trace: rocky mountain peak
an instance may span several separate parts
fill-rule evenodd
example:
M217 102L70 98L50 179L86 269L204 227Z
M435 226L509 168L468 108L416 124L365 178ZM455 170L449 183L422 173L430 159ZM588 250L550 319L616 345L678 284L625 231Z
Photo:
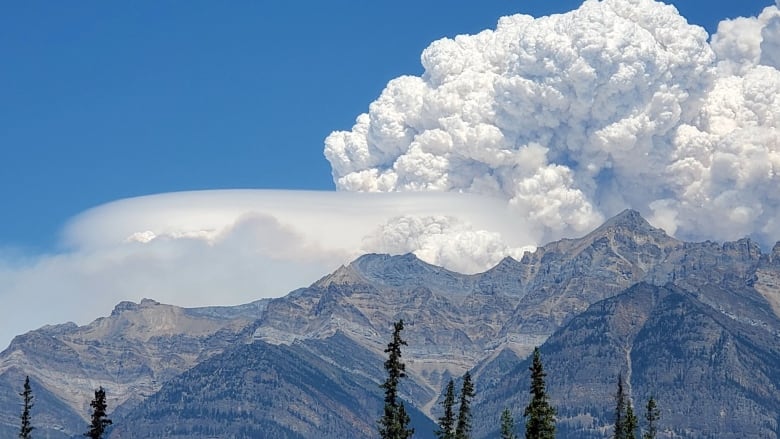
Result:
M737 256L738 255L741 259L746 260L758 261L762 256L762 252L759 243L749 238L742 238L736 241L724 242L722 247L725 253Z
M501 261L488 271L505 272L513 272L519 269L520 266L522 265L521 262L515 259L510 256L505 256Z
M204 309L193 310L160 303L150 299L142 299L139 304L128 301L119 303L109 316L99 318L87 325L79 326L74 323L46 326L16 337L8 348L0 354L0 394L13 394L7 386L18 384L20 369L40 386L36 391L37 403L53 411L59 419L67 420L48 424L44 421L40 425L41 436L61 438L68 437L58 432L62 427L72 431L82 424L81 413L87 413L91 393L98 384L110 390L108 397L110 410L120 410L123 403L129 407L158 390L164 381L190 368L202 360L233 346L250 340L253 310L261 309L261 303L232 312ZM10 437L7 433L0 422L0 437ZM0 405L10 403L0 397Z
M326 288L332 285L352 285L364 283L365 281L359 272L351 264L346 266L342 265L332 273L327 275L315 282L312 286L316 288Z
M638 211L631 209L627 209L608 220L602 225L587 236L596 235L602 235L619 232L626 233L630 233L634 235L650 235L672 239L661 229L653 227Z
M375 285L379 285L394 288L408 288L418 286L422 284L434 291L446 291L450 293L468 293L472 286L467 280L469 276L450 271L444 268L432 265L423 261L411 253L401 255L369 254L360 257L348 265L364 280Z
M606 221L604 224L580 239L566 239L544 246L544 250L541 254L551 250L558 252L564 252L575 255L591 247L606 247L619 254L634 252L639 247L652 247L659 249L678 246L683 244L667 234L664 230L654 227L642 217L637 210L627 209Z
M361 256L350 264L355 270L368 277L391 277L395 274L400 272L409 274L423 271L433 266L424 262L412 253L399 255L379 254L368 254Z
M134 311L138 309L138 304L131 301L120 301L114 308L111 313L111 316L117 316L124 312L129 311Z
M137 304L131 301L123 301L117 304L112 311L111 316L117 317L124 312L129 311L135 311L147 309L155 307L162 304L152 299L144 298Z
M621 225L637 227L651 227L649 223L642 217L641 213L634 209L626 209L624 210L605 222L602 226L615 225Z
M770 254L770 260L775 263L779 263L780 265L780 241L778 241L774 246Z
M78 328L77 324L73 322L67 322L62 324L46 325L40 328L40 331L49 335L57 335L70 332Z

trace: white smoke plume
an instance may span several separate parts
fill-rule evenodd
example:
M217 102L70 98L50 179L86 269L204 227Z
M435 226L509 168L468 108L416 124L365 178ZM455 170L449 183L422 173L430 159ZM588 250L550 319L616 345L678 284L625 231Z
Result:
M405 215L391 219L379 226L373 234L365 236L363 249L383 253L396 254L415 253L420 259L463 273L475 273L494 266L502 259L509 256L519 260L525 251L535 251L533 246L513 247L507 243L505 234L475 228L473 224L456 217L443 215L427 216Z
M650 0L589 0L570 13L539 18L521 15L500 18L496 29L434 42L421 54L424 75L396 77L357 120L351 131L333 132L325 141L325 157L330 161L336 187L343 191L448 191L484 194L504 198L517 219L539 230L542 241L583 233L624 208L633 207L670 233L685 239L731 239L749 235L766 244L780 238L780 139L777 132L780 120L780 71L780 10L769 5L759 17L723 21L711 40L703 28L689 24L674 7ZM396 235L395 244L385 243L387 248L412 249L405 236ZM425 228L425 221L412 227Z

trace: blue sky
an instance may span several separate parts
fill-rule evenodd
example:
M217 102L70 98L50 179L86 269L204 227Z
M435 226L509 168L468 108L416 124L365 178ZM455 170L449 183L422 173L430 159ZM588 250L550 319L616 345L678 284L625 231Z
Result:
M323 156L323 139L334 129L348 129L390 79L403 74L421 74L420 53L434 39L494 27L498 17L517 12L541 15L576 8L578 1L388 1L362 2L338 0L327 2L211 2L205 1L181 2L19 2L4 5L0 20L0 54L5 66L0 72L0 147L2 151L0 196L5 214L0 231L0 247L39 251L55 246L61 225L81 211L116 199L163 192L199 189L236 188L334 189L329 165ZM704 25L711 33L721 18L756 15L768 1L712 2L686 0L674 2L690 22Z

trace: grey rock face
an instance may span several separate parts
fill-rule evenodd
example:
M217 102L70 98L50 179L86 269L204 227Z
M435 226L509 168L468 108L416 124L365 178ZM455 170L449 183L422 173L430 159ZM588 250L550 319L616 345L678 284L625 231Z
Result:
M540 344L556 329L595 302L614 295L633 284L650 277L666 280L676 268L672 263L667 269L660 268L670 256L683 251L685 244L652 227L635 211L625 211L583 238L551 243L517 261L507 258L488 272L469 276L451 272L425 263L413 256L366 255L306 288L271 302L254 337L273 344L290 343L296 340L327 337L340 330L368 349L380 354L393 322L403 318L407 324L411 376L436 394L447 377L461 374L479 362L508 347L522 357ZM435 401L415 401L429 408Z
M290 344L296 341L327 338L340 331L364 348L382 357L392 323L402 318L405 322L406 354L410 359L406 369L415 383L426 391L406 396L418 406L425 407L435 401L443 380L465 372L498 343L503 323L507 321L520 299L518 295L494 291L483 292L479 287L480 276L467 276L429 265L412 256L366 255L317 282L307 289L298 290L283 298L271 301L255 333L255 339L273 344Z
M448 379L471 369L477 383L477 437L489 437L505 405L512 409L519 421L527 392L527 364L521 362L535 345L543 345L553 398L560 408L560 437L606 437L615 375L626 372L637 407L652 392L668 412L669 434L697 437L776 437L779 401L774 397L776 349L780 327L780 243L767 255L752 241L685 243L651 226L635 211L625 211L584 237L549 243L518 261L508 258L483 274L463 275L424 263L412 255L366 255L309 286L260 305L188 310L148 302L119 304L113 314L81 329L71 325L50 326L19 337L0 357L0 376L10 383L26 372L46 388L62 409L83 417L91 390L98 385L118 389L110 406L120 406L115 418L136 428L138 435L116 426L117 437L209 437L216 432L242 437L235 424L250 418L255 432L266 427L276 437L316 437L314 430L365 438L379 413L374 398L384 375L382 360L393 322L404 318L406 346L403 351L408 377L400 392L414 412L436 418L441 389ZM318 382L346 390L340 397L316 386ZM185 413L192 425L176 423ZM721 420L732 415L744 417L745 421ZM744 436L718 436L731 431ZM751 430L750 422L763 427Z
M117 305L109 317L101 318L82 328L72 324L49 326L16 337L0 357L0 395L16 395L25 375L30 375L36 402L36 434L67 435L81 434L87 423L89 404L97 387L102 386L107 390L108 406L112 412L121 413L159 390L164 382L230 346L251 341L253 323L262 313L265 303L258 303L225 313L213 308L185 309L145 299L141 303L123 302ZM0 413L12 415L2 419L3 424L13 426L17 424L18 399L0 400Z
M307 340L287 345L271 345L260 341L238 347L209 359L165 384L161 390L127 415L128 422L120 422L112 433L112 438L270 438L314 438L333 439L376 436L376 414L381 412L383 404L382 393L379 384L373 377L378 376L384 360L340 334L322 340ZM419 434L414 436L423 439L433 437L433 422L408 403L407 409ZM338 364L325 360L344 352L350 352L349 361ZM345 373L345 367L353 369L356 373Z
M596 303L550 337L541 349L547 375L548 393L558 412L558 438L605 437L611 432L617 376L622 373L637 414L642 415L644 404L652 395L662 408L661 437L776 438L778 434L780 363L780 344L762 328L741 322L699 301L696 294L672 286L660 287L642 283L615 297ZM475 412L498 413L505 407L512 408L517 419L522 419L522 410L528 403L529 380L527 359L512 369L485 374L477 384L481 390ZM476 437L494 437L498 419L480 419Z

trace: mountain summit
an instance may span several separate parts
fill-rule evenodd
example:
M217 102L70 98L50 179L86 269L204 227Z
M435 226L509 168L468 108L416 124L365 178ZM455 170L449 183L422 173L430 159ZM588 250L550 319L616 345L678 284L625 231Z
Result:
M0 357L0 434L13 434L18 403L12 396L27 374L36 389L41 434L65 438L80 431L90 390L102 384L108 391L118 437L187 437L196 438L242 436L241 420L252 419L248 432L265 431L270 437L307 438L369 437L373 432L372 416L381 406L382 363L392 324L402 318L405 323L403 354L408 377L399 390L421 432L431 432L444 384L470 370L477 386L475 438L493 437L498 420L489 417L510 406L518 420L527 397L527 356L535 346L542 346L553 401L558 407L561 438L601 437L609 429L614 375L623 371L637 407L649 393L657 395L668 422L666 436L778 438L780 360L776 339L780 336L780 245L767 255L749 238L725 243L679 241L647 223L637 212L628 209L584 237L548 243L518 261L508 258L483 274L463 275L423 262L413 255L364 255L308 287L256 305L187 310L149 300L120 303L110 315L81 328L73 324L49 326L18 337ZM725 421L722 413L738 413L740 422Z

